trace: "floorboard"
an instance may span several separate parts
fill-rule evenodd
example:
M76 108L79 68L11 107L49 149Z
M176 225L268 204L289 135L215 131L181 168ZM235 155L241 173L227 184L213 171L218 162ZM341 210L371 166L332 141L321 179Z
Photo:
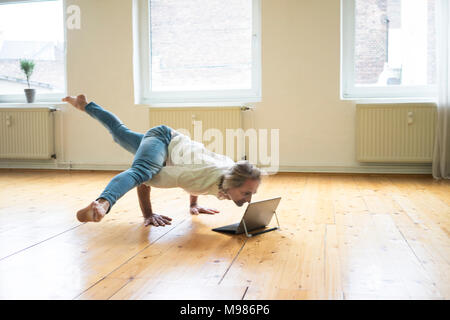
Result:
M220 214L191 216L188 209L189 195L180 189L152 189L152 205L155 212L173 217L172 226L144 228L136 192L132 190L119 200L101 223L79 223L74 213L97 197L116 172L86 171L53 171L0 169L0 299L225 299L229 300L252 299L450 299L450 182L431 178L425 175L405 175L282 173L265 177L253 201L282 196L277 212L281 229L250 238L213 232L212 228L238 222L246 206L236 207L232 201L221 201L211 196L198 197L201 205L221 210Z

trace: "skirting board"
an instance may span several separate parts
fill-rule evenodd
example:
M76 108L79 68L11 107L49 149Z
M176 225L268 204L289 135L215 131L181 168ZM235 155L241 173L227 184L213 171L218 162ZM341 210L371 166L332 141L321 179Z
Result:
M381 166L356 166L352 167L344 166L322 166L318 167L294 166L280 166L279 172L302 172L309 173L307 172L316 173L360 173L383 174L390 174L388 173L397 174L432 174L432 169L431 165L411 166L407 165L401 166L391 166L387 165Z
M102 163L79 163L69 162L43 161L41 162L37 161L33 161L17 160L13 162L11 161L0 161L0 169L10 168L19 169L45 169L68 170L88 170L111 171L122 171L126 170L130 168L131 164L116 164L112 163L108 164Z
M400 174L432 174L432 168L431 164L412 165L381 165L378 164L374 165L348 166L291 166L280 166L277 172L303 172L307 173L311 172L334 173L351 173ZM0 169L47 169L70 170L86 170L123 171L129 169L132 164L119 164L91 163L57 162L56 160L42 161L18 161L0 161Z

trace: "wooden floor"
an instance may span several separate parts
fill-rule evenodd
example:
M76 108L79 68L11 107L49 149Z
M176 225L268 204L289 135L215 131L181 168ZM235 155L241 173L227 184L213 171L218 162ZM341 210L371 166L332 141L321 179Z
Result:
M282 199L277 211L282 229L248 239L243 236L231 236L212 232L211 228L238 222L245 206L238 208L230 201L221 201L211 196L199 197L200 204L221 210L221 214L192 216L188 212L189 197L182 189L152 189L154 211L173 217L173 225L166 227L143 227L136 191L132 190L121 199L101 223L79 223L75 217L76 211L96 198L116 172L38 171L0 170L0 299L450 299L450 181L435 181L430 176L318 174L279 174L267 177L253 201L281 195Z

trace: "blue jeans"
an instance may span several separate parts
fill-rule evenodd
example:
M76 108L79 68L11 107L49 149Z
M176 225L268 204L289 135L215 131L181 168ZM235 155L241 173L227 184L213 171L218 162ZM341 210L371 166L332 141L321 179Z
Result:
M148 180L149 180L160 171L165 164L168 153L168 146L172 137L172 130L168 126L162 125L150 129L144 134L134 132L129 129L113 114L91 101L86 107L85 110L90 116L97 120L108 129L115 141L124 148L135 155L131 168L115 176L96 200L103 198L109 202L110 206L107 212L108 213L117 200L130 190Z

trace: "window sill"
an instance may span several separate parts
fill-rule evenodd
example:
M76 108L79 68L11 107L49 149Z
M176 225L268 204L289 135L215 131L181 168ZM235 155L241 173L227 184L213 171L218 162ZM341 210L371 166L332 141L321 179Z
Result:
M18 105L22 106L43 105L48 104L52 105L59 104L65 104L62 100L67 95L61 94L37 94L35 98L35 102L31 103L27 103L26 100L25 95L0 95L0 105Z
M154 103L150 104L142 103L135 104L135 106L142 107L146 107L151 109L154 108L178 108L201 107L240 107L251 106L256 102L206 102L204 103Z
M28 103L24 103L10 102L12 103L4 102L0 102L0 108L35 108L50 107L54 107L54 106L63 104L65 102L40 102Z
M357 104L379 104L412 103L437 103L436 98L431 98L427 97L429 98L341 98L341 100L346 101L354 101L356 105Z

